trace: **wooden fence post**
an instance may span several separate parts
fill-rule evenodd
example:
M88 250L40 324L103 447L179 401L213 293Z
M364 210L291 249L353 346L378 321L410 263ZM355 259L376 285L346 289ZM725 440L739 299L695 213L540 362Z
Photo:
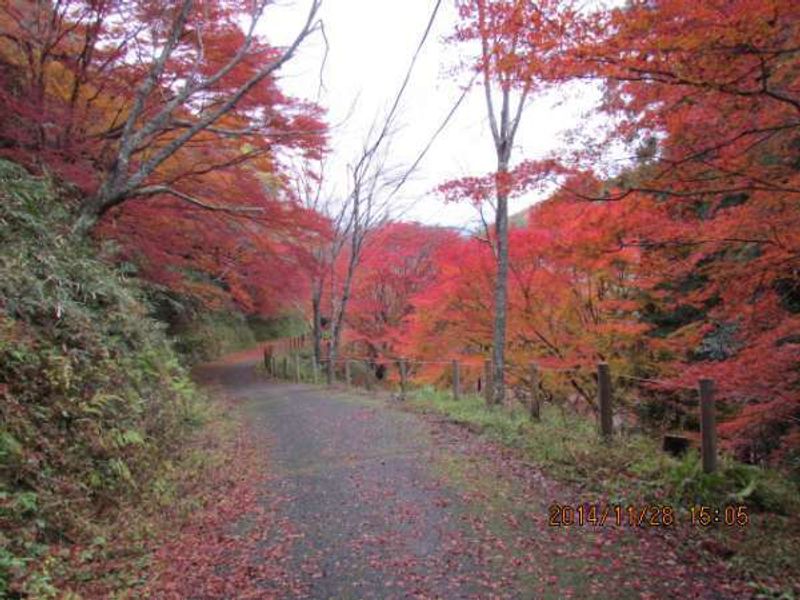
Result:
M365 371L365 386L368 391L374 391L374 376L375 378L374 372L371 368L369 362L365 361L364 363Z
M717 437L714 398L714 381L711 379L704 378L699 380L700 405L701 417L701 444L703 471L706 473L714 473L717 469Z
M541 417L540 412L539 385L539 374L538 369L535 363L530 363L529 367L530 379L530 418L536 421L540 421Z
M613 434L612 405L612 392L610 370L609 364L602 362L597 365L598 385L598 399L600 414L600 427L601 435L605 441L610 440Z
M270 373L271 377L275 378L277 377L277 373L276 360L275 355L270 356Z
M312 356L311 360L312 364L312 374L314 386L318 384L318 364L316 358Z
M300 368L300 359L299 354L295 354L294 356L295 370L295 383L299 383L301 379Z
M406 360L402 357L399 362L400 378L400 400L406 400L407 386L407 371Z
M345 379L347 387L350 387L352 382L351 381L351 366L350 361L349 359L345 359Z
M491 360L484 360L484 386L483 390L486 403L489 407L492 403L492 364Z
M325 382L327 386L332 386L336 381L335 365L329 357L324 360L325 368Z
M453 397L454 401L459 401L460 397L460 366L458 360L452 360L452 375Z
M284 355L283 358L282 362L282 366L283 378L288 380L289 376L288 367L288 355Z

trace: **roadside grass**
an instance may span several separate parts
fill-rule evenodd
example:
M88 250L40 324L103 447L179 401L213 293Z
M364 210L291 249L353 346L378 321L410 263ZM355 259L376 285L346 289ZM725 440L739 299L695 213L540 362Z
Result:
M795 482L776 471L739 463L723 455L718 473L704 474L698 453L691 452L680 459L664 453L655 440L643 434L619 434L608 444L601 440L594 421L570 414L551 404L542 405L541 422L532 422L523 407L488 407L482 397L469 393L456 402L449 392L423 386L410 394L409 405L413 410L437 414L502 444L519 450L523 459L532 463L553 479L571 484L589 502L607 502L627 506L647 503L674 507L683 523L689 523L689 507L703 505L724 510L724 506L744 504L749 508L750 524L745 527L712 526L687 528L686 550L699 550L709 558L713 555L724 557L753 580L754 597L774 598L793 598L791 587L800 584L800 565L795 558L800 555L800 489Z

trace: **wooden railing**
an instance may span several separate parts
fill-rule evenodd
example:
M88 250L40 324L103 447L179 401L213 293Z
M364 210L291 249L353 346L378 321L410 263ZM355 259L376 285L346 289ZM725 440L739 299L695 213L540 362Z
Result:
M416 360L403 357L389 357L375 358L349 356L335 360L333 383L343 382L348 388L358 383L371 390L382 384L375 372L378 365L383 369L382 385L397 386L398 399L404 400L407 396L415 367L436 365L449 372L452 396L457 401L471 386L475 393L482 394L488 406L494 403L491 384L492 362L478 358L431 361ZM317 384L323 382L322 369L329 364L329 359L323 359L318 365L309 346L310 338L302 335L273 341L264 346L263 359L265 370L272 378ZM713 379L699 379L695 390L699 397L700 447L704 472L709 473L717 471L717 437ZM596 383L596 411L599 435L609 443L614 435L614 388L611 368L608 363L600 362L596 366L593 378ZM554 368L530 361L524 375L520 375L519 365L514 366L518 386L526 387L527 411L532 420L537 421L541 418L542 388L542 372L576 373L580 368ZM619 375L620 380L634 380L651 384L668 383L663 381ZM355 381L353 370L355 365L362 365L360 381ZM390 376L391 366L396 368L397 378ZM465 368L473 374L465 381Z

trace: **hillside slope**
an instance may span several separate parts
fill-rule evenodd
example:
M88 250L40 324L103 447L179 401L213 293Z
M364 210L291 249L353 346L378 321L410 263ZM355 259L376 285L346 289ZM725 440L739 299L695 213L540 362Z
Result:
M47 181L33 178L11 162L0 161L0 595L42 597L55 593L52 554L55 547L98 540L123 509L137 503L161 483L158 472L199 416L195 391L160 324L148 316L151 310L136 282L97 257L91 243L74 239L68 229L68 210Z

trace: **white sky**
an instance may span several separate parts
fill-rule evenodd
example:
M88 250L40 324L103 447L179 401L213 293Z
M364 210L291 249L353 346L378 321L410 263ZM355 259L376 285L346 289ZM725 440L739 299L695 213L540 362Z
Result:
M330 125L345 123L331 131L331 153L326 174L331 194L345 195L347 164L353 161L371 124L387 112L399 88L433 9L435 0L324 0L320 15L330 44L323 76L325 88L319 102L327 111ZM484 96L478 89L472 91L426 156L415 176L395 198L404 218L431 224L466 227L475 225L477 212L468 202L445 204L434 190L441 183L467 175L483 175L493 170L496 160L488 126ZM411 165L461 94L459 84L467 81L470 74L458 69L459 53L468 51L468 46L447 44L443 39L452 33L457 19L453 0L443 0L434 28L419 59L404 97L398 119L399 130L392 144L391 164ZM599 95L596 89L585 87L571 89L572 96L559 101L553 93L547 98L534 98L526 109L511 161L545 156L563 146L562 136L568 129L589 127L585 114L596 102ZM280 73L282 89L291 95L316 100L324 49L321 36L307 39L297 55ZM271 44L285 45L294 37L307 13L310 0L282 0L266 12L264 26ZM537 200L533 196L512 201L510 212L516 212Z

